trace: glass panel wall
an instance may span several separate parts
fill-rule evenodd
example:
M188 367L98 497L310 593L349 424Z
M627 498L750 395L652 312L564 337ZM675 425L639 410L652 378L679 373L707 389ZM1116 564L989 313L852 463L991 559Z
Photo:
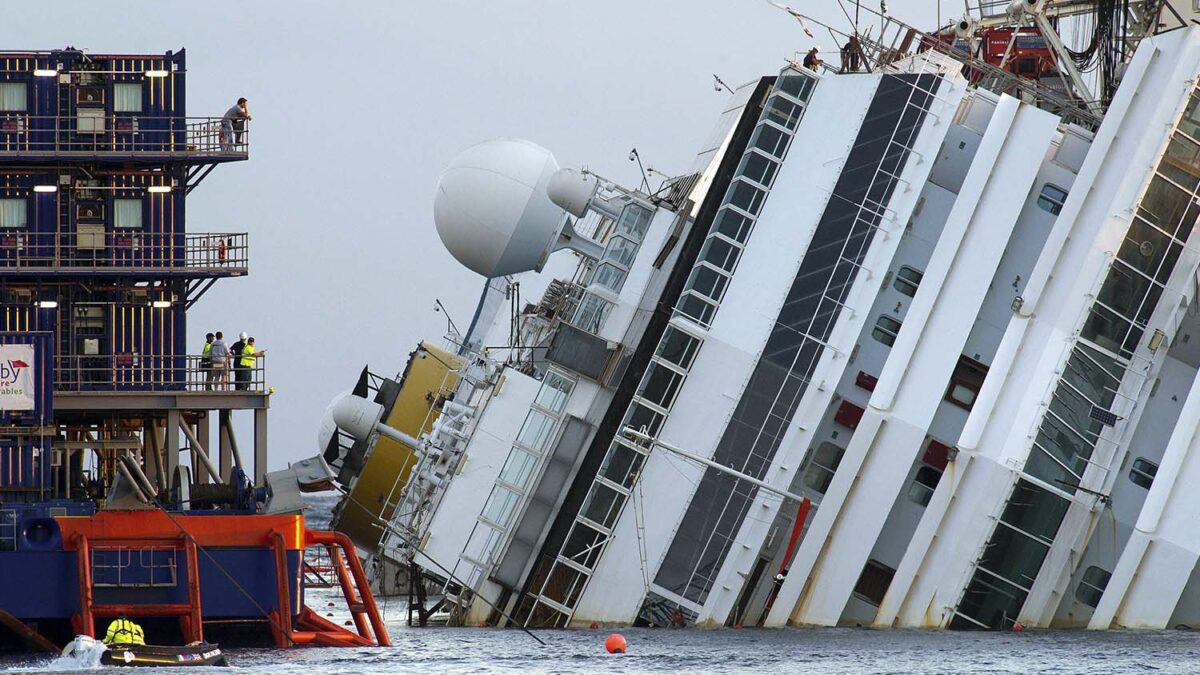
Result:
M1015 621L1067 511L1068 497L1077 492L1087 467L1107 425L1117 424L1121 418L1111 411L1117 400L1117 392L1128 373L1142 378L1141 367L1131 370L1131 359L1142 344L1150 322L1200 214L1197 197L1200 192L1200 145L1195 134L1199 100L1195 91L1136 209L1126 236L1099 289L1044 412L1022 473L1055 488L1054 492L1020 479L998 527L994 530L950 627L1008 628ZM996 583L997 576L1009 583Z
M567 404L576 382L565 373L552 369L545 374L530 408L463 550L455 569L455 576L468 582L471 589L476 589L479 582L489 574L503 552L518 515L524 509L524 502L551 449L551 442L557 435Z
M883 215L880 205L888 204L909 156L908 150L920 129L939 79L931 75L888 75L882 79L787 296L764 351L717 446L713 461L761 480L771 462L821 356ZM655 578L655 587L700 605L704 604L758 489L718 469L707 469ZM833 472L816 470L807 478L826 488ZM733 204L741 214L754 215L753 204Z
M712 224L703 249L673 313L705 327L710 324L754 225L754 216L769 197L769 191L813 87L814 75L787 68L776 80L752 138ZM651 436L657 436L703 340L677 325L667 327L620 427L630 427ZM650 448L618 434L611 444L574 526L596 531L616 523ZM565 626L600 553L607 542L607 536L594 540L595 557L577 555L568 538L546 578L532 591L538 594L525 621L527 625Z

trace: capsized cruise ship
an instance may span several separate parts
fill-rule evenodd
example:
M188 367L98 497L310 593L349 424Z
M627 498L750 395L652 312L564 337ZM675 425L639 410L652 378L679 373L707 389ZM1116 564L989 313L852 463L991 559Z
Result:
M438 234L457 260L488 279L469 327L417 346L400 376L364 370L354 388L331 404L319 440L346 493L333 522L370 556L380 577L405 572L413 589L433 579L457 623L554 627L606 624L728 626L843 625L1009 629L1016 627L1158 628L1200 624L1200 379L1199 248L1189 243L1200 212L1200 29L1168 4L1036 1L989 7L931 34L881 15L834 63L787 66L735 90L689 172L654 189L624 187L588 171L560 169L550 152L526 140L500 139L465 150L443 173L434 205ZM1089 49L1072 52L1056 31L1071 24L1095 29Z

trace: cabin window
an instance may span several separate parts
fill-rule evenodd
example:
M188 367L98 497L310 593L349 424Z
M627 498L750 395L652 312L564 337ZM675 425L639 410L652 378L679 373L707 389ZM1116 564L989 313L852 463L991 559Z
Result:
M876 340L888 346L893 346L899 330L901 326L901 322L887 315L882 315L878 318L872 333L872 337Z
M866 564L854 589L854 595L876 607L880 606L894 576L896 570L873 559L869 559Z
M728 193L726 203L737 207L751 216L757 215L765 199L766 192L747 181L736 180Z
M1042 209L1054 215L1059 214L1068 194L1066 190L1048 183L1043 185L1036 204Z
M942 473L931 466L922 465L917 471L908 493L909 500L922 506L927 506L940 479Z
M954 404L966 410L971 410L981 388L987 372L987 367L965 356L961 356L952 375L944 400Z
M923 277L923 273L909 266L901 266L897 272L893 284L895 289L901 293L909 297L914 297L918 287Z
M1144 458L1138 457L1133 462L1129 474L1129 479L1135 484L1148 490L1151 486L1156 475L1158 465Z
M561 413L565 407L566 402L569 397L574 385L573 381L553 371L546 373L541 386L535 400L538 406L555 413Z
M142 83L114 83L113 88L113 94L114 112L142 112Z
M592 282L614 292L619 292L622 287L628 272L608 262L603 262L597 268Z
M550 416L535 409L531 409L516 439L516 443L539 454L543 453L546 449L556 425L556 420Z
M1074 595L1078 601L1093 608L1097 607L1104 591L1111 577L1111 573L1097 566L1090 566L1084 573Z
M825 442L820 444L812 455L805 473L804 484L822 495L826 492L830 484L844 453L844 449L830 442Z
M737 173L746 178L760 185L769 189L771 185L776 171L779 165L777 161L756 152L751 151L746 153ZM796 107L777 97L775 101L781 102L789 106Z
M690 335L673 327L668 327L655 355L685 370L690 368L694 357L700 346L700 341Z
M25 83L21 82L0 82L0 111L9 112L23 112L27 110L27 87Z
M709 236L700 254L700 259L730 273L734 270L741 250L739 246L719 236Z
M585 293L576 311L573 323L578 327L591 333L598 333L609 313L613 309L613 304L591 293Z
M670 410L683 379L681 374L661 363L652 362L646 372L639 387L637 394L640 398L665 410Z
M788 134L768 124L760 123L750 141L751 146L759 149L776 158L782 158L785 153L787 144L790 139Z
M27 227L27 217L28 211L26 199L13 199L0 199L0 229L24 228Z
M142 201L139 199L114 199L114 211L115 215L114 226L119 229L140 229L142 226Z

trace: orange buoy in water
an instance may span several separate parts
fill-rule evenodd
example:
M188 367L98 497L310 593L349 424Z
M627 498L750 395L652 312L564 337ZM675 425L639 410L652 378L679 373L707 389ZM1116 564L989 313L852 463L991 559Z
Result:
M1014 633L1020 633L1023 631L1023 627L1021 623L1018 622L1013 624L1013 629L1012 629Z
M605 648L609 653L618 654L622 654L626 653L627 645L626 639L620 634L615 633L609 635L605 642Z

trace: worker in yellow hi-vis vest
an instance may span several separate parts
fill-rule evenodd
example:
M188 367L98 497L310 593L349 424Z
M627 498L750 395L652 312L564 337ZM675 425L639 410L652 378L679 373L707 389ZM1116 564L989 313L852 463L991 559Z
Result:
M109 624L104 642L109 645L145 645L143 629L138 625L124 616L120 616Z
M255 367L255 360L263 357L266 353L266 348L260 351L255 348L255 337L249 337L246 341L238 358L238 365L246 375L246 379L237 383L238 390L248 390L253 379L252 369Z

